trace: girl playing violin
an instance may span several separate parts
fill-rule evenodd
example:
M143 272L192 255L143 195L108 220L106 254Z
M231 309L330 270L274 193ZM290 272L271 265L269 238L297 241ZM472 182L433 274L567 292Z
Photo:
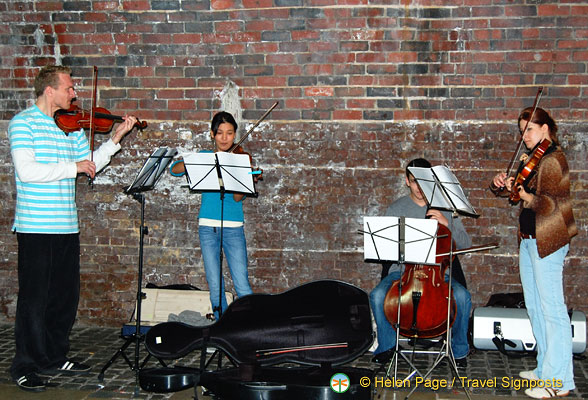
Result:
M210 298L215 317L219 319L219 294L225 292L224 278L220 279L221 211L221 196L220 192L203 192L199 216L199 238L205 271L210 293ZM234 286L238 297L244 296L252 293L248 278L248 262L244 226L243 204L244 194L236 193L224 197L222 224L223 228L222 247L227 260ZM238 126L234 118L230 113L222 111L214 116L211 122L211 128L210 135L215 144L215 152L221 151L225 152L230 150L233 146ZM177 161L171 167L172 174L176 176L184 175L185 167L183 161ZM222 300L222 313L228 306L224 294Z
M522 204L519 220L519 266L526 307L537 344L537 367L533 370L519 372L522 378L556 382L554 387L536 387L524 390L529 397L538 398L563 397L575 388L572 359L572 342L571 325L563 295L563 269L564 259L568 251L571 238L578 233L571 208L569 170L565 156L556 138L557 125L550 115L542 108L525 108L519 116L518 123L525 146L531 152L545 140L550 143L533 172L522 185L513 185L514 179L501 172L494 177L490 187L497 196L508 196L511 191L518 191Z

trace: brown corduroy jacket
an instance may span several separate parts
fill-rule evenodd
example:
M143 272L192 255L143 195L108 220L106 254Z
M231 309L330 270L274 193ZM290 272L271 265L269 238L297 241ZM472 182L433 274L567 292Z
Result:
M536 232L538 253L541 258L547 256L570 242L571 238L577 234L577 227L574 220L570 197L570 189L569 168L563 151L558 145L555 150L544 156L540 161L537 167L537 172L526 185L530 190L535 189L535 195L530 203L523 202L522 207L529 208L535 212Z

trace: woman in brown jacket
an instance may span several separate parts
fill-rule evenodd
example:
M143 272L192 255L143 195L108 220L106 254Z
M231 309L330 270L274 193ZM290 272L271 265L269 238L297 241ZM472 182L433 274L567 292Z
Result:
M540 145L548 146L539 162L522 185L513 185L514 179L501 172L492 179L491 190L497 195L509 195L514 190L518 191L522 204L519 220L519 233L520 245L519 258L520 276L527 310L537 345L537 367L533 370L519 372L522 378L540 380L544 384L524 390L528 396L534 398L566 397L575 387L573 374L571 325L563 295L563 266L571 238L578 233L571 208L569 170L566 158L557 140L557 125L548 113L540 108L527 108L521 112L518 122L523 141L530 154Z

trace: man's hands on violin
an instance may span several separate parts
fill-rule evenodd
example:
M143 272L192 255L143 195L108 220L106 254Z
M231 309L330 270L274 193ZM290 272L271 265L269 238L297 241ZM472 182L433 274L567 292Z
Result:
M113 143L118 144L127 133L130 132L138 121L136 117L127 115L126 114L123 118L124 121L118 125L114 134L111 139Z
M508 192L512 192L513 188L514 177L507 177L507 173L503 172L498 174L493 178L492 184L496 189L505 188ZM525 205L529 203L533 200L534 195L528 192L524 189L523 185L516 185L513 189L518 191L520 197L523 201Z
M90 178L94 178L96 173L96 165L93 161L87 160L82 160L84 161L76 162L77 173L80 174L87 174Z
M123 117L124 121L118 125L114 135L110 138L114 144L118 144L127 133L130 132L138 121L136 117L126 115ZM93 161L89 160L84 160L76 163L77 174L85 174L93 179L96 174L96 165Z

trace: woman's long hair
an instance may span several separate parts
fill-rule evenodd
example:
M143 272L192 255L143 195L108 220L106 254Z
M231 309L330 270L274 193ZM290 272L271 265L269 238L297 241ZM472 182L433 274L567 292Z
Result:
M541 126L547 124L549 128L550 139L555 145L559 145L557 138L557 134L558 128L556 123L547 111L539 107L536 108L533 115L533 107L529 107L522 110L518 118L518 126L520 127L520 120L529 121L532 114L533 116L531 122L532 122Z

